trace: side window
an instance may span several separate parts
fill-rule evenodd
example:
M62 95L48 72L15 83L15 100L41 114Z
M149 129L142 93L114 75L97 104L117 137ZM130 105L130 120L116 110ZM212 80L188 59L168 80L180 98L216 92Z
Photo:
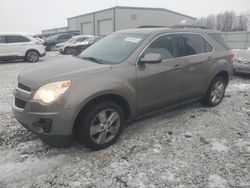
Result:
M80 38L75 41L80 42L82 42L87 39L89 38Z
M69 35L63 35L59 36L59 39L63 40L68 39L69 39L73 36Z
M213 51L213 47L204 39L205 46L206 52L212 52Z
M5 42L8 43L19 43L27 42L31 41L27 38L23 36L19 35L8 35L10 36L5 36Z
M182 37L183 43L184 45L185 55L193 55L197 54L204 53L206 52L205 47L204 40L201 36L194 34L183 34L181 35Z
M0 44L5 42L4 36L0 36Z
M158 38L150 44L146 50L144 51L144 55L150 53L155 53L160 54L163 60L179 57L181 56L181 49L179 44L179 40L177 35L165 35Z

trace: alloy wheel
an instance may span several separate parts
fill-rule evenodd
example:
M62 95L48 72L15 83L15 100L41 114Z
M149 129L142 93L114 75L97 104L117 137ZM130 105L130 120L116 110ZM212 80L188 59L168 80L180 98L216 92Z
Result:
M93 120L90 127L90 135L92 140L97 144L105 144L109 142L118 134L120 126L120 118L119 113L112 109L105 109L98 113Z

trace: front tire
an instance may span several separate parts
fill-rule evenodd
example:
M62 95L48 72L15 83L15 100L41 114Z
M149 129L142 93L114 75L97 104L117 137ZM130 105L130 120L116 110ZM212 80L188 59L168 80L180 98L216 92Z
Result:
M108 147L116 142L120 135L124 126L124 113L121 107L117 104L108 100L107 102L102 102L96 103L92 105L84 112L80 114L80 117L77 122L77 138L78 142L85 145L92 150L99 150Z
M29 62L37 62L38 61L40 56L39 52L38 52L35 50L30 50L26 52L26 54L25 59Z
M205 97L203 100L203 104L206 106L213 107L219 105L223 98L224 97L227 84L225 78L221 76L217 76L212 82L209 87Z

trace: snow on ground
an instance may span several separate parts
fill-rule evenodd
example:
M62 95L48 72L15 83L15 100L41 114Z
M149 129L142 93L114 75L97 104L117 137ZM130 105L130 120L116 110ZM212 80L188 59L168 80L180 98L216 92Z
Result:
M44 143L34 135L22 127L14 118L11 112L12 92L15 86L17 77L21 69L30 66L36 66L25 62L0 63L0 184L0 188L27 187L39 188L44 187L116 187L199 187L213 188L242 187L250 187L250 77L234 77L228 87L224 100L217 108L205 108L199 102L168 112L162 112L158 115L147 118L130 124L125 130L116 144L104 150L93 152L77 144L67 148L52 148ZM49 53L45 58L49 59L57 57L56 53Z

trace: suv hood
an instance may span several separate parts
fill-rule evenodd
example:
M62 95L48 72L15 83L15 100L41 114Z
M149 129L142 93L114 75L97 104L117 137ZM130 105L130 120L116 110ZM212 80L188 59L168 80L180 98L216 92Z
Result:
M112 66L111 65L107 65L99 64L89 61L83 60L82 59L71 56L61 56L63 57L54 58L54 59L47 62L43 62L39 64L37 64L29 68L23 70L20 74L18 80L19 82L32 88L32 89L36 89L40 87L41 85L52 82L68 80L72 79L75 77L83 76L95 73L102 72L110 70Z

